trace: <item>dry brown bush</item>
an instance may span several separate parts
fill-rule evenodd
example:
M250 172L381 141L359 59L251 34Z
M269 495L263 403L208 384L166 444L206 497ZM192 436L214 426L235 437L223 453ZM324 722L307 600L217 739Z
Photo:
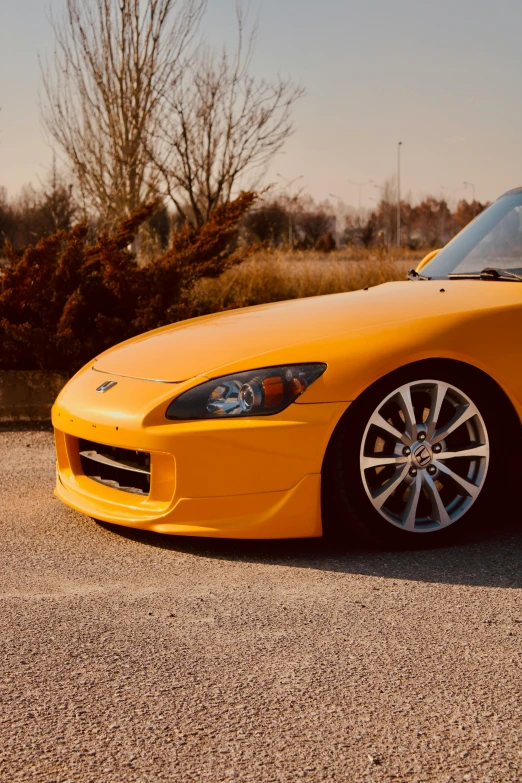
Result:
M239 223L256 198L254 193L242 193L233 201L216 208L200 229L186 226L173 236L170 248L149 264L140 266L132 249L135 236L140 227L153 213L157 204L153 202L137 210L113 232L103 231L91 242L87 224L80 224L69 230L62 230L28 247L21 256L8 246L7 259L10 263L0 277L0 369L42 369L75 371L93 357L115 344L144 331L201 314L201 309L194 306L189 292L200 277L217 277L250 254L250 249L238 247Z

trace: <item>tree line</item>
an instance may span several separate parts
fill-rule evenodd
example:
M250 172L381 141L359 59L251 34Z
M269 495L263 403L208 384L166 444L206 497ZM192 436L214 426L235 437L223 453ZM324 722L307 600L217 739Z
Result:
M391 247L397 245L397 202L388 197L383 197L374 210L355 210L342 205L335 205L328 201L317 204L308 196L291 198L283 196L262 201L244 218L245 235L248 242L256 242L275 247L291 247L295 249L315 249L319 251L328 252L347 245L366 248L379 247ZM401 201L401 246L413 249L442 247L488 205L477 201L469 202L461 199L452 210L446 200L428 196L416 205L407 200Z
M272 197L265 195L243 216L237 231L244 245L329 252L347 245L368 248L396 246L397 204L383 197L374 210L360 211L328 201L317 204L310 196L303 195L291 198L287 196ZM74 224L85 218L72 186L54 172L39 188L25 187L17 198L9 200L5 191L0 188L0 260L8 245L17 253L60 230L70 230ZM486 207L488 203L460 200L452 210L446 200L428 196L417 204L401 201L401 245L412 249L441 247ZM152 259L166 250L172 238L185 222L181 216L159 199L140 225L140 257L142 261ZM88 233L94 238L100 225L92 219L87 221Z

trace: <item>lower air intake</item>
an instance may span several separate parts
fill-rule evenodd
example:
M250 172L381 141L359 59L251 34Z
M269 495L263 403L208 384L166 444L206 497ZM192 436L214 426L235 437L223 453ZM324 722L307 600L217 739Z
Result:
M112 488L131 493L147 496L150 492L150 454L143 452L108 446L85 440L80 438L79 447L82 469L86 476L96 481Z

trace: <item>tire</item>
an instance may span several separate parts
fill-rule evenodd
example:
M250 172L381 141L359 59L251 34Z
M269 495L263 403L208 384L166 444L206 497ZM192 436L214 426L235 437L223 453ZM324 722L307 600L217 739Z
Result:
M499 502L509 494L510 472L506 455L513 451L513 438L520 438L520 422L508 399L493 380L473 368L442 360L416 363L391 374L375 384L350 406L333 435L324 461L322 479L323 534L330 539L405 548L421 548L445 544L482 523L493 505L499 511Z

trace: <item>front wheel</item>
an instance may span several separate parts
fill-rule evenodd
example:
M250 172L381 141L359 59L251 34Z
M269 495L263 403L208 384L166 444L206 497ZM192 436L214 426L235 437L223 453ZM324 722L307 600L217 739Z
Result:
M323 509L327 530L334 530L344 538L352 536L385 544L422 545L442 542L484 510L499 476L502 459L499 428L500 412L494 409L495 397L485 383L478 383L464 372L456 370L444 376L430 375L423 377L411 369L398 372L380 382L352 405L334 436L323 473Z

